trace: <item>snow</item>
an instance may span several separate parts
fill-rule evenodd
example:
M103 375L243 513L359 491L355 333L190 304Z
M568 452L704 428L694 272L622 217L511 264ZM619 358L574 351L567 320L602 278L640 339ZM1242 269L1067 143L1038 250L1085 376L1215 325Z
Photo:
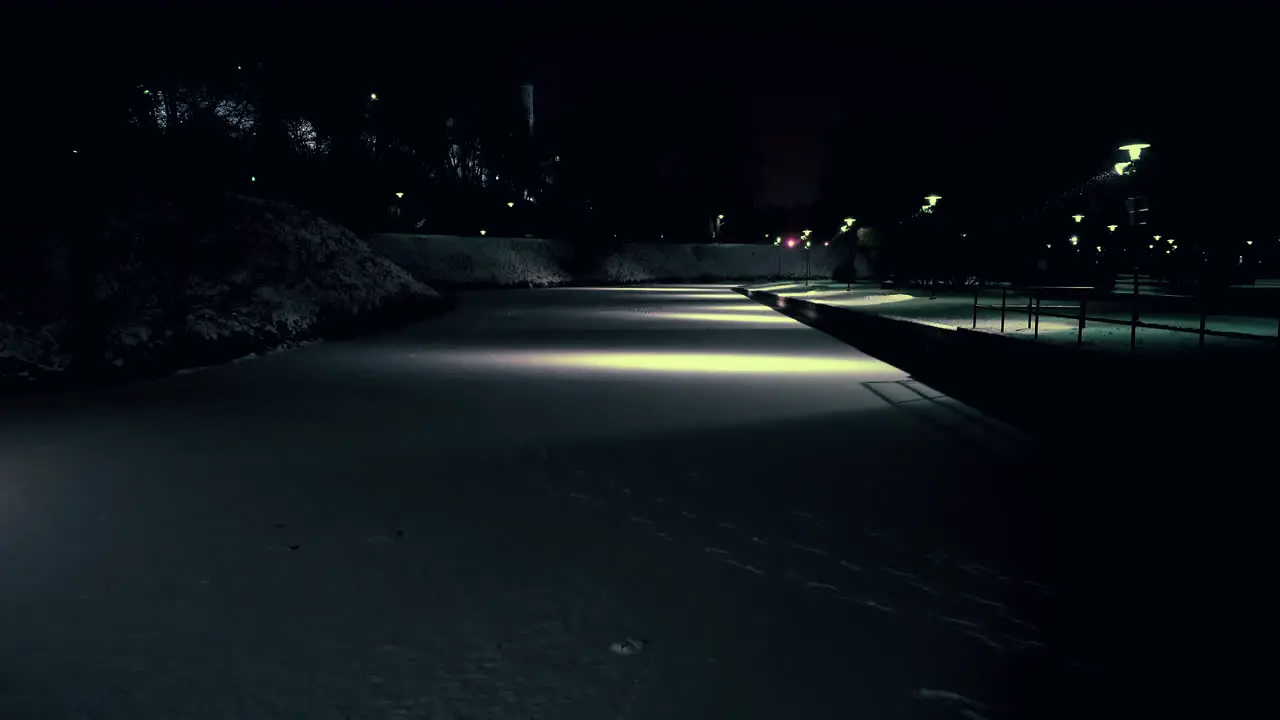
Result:
M470 237L432 235L380 234L370 237L371 246L425 282L464 286L546 286L576 283L625 284L753 279L778 276L803 277L805 273L804 251L766 245L728 244L651 244L629 243L608 246L598 251L578 251L565 242L528 238ZM846 251L815 246L811 252L809 271L813 277L830 277L838 265L847 259ZM860 273L867 273L865 258L859 258Z
M218 209L218 225L185 229L180 250L193 265L180 271L154 256L149 264L135 259L148 255L131 250L137 243L170 242L173 208L159 205L131 208L127 219L115 219L109 247L121 249L119 262L104 266L97 276L97 301L109 314L101 361L125 370L146 366L152 371L202 364L290 346L329 333L331 328L377 312L389 312L402 305L431 303L438 293L380 255L350 231L286 204L231 194ZM32 370L63 371L73 364L65 349L68 328L65 322L32 328L13 312L0 319L0 376L15 377ZM177 294L176 318L168 278L180 272L184 276Z
M1058 485L1041 473L1034 498L1024 495L1027 454L902 372L798 323L756 324L731 319L771 312L724 287L550 289L464 293L455 312L381 336L329 343L80 397L30 398L0 406L0 588L0 718L158 718L661 718L900 717L944 700L994 718L1080 713L1099 697L1071 668L1079 650L1066 622L1068 589L1043 561L1040 538L1061 532L1070 519L1042 512ZM815 363L815 372L789 372L787 361ZM1045 697L1021 695L1014 682L1036 687Z

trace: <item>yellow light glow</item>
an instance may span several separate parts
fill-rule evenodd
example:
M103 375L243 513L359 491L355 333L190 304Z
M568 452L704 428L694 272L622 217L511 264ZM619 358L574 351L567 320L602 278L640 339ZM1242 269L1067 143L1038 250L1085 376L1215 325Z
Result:
M1246 245L1250 245L1250 247L1253 243L1253 241L1251 240L1247 240L1246 243Z
M398 198L403 198L404 194L403 192L396 192L395 195Z
M1069 242L1074 246L1078 244L1078 236L1073 236L1069 237Z
M1132 164L1129 162L1119 162L1114 164L1114 169L1117 175L1124 175L1126 169Z
M717 217L717 219L722 220L725 218L725 215L721 214L720 213Z
M1150 244L1149 247L1149 249L1154 249L1155 245L1154 244Z
M1144 143L1134 143L1119 147L1119 150L1128 152L1130 160L1135 160L1140 159L1141 151L1150 147L1150 144Z
M1118 226L1114 224L1111 224L1107 226L1107 227L1109 231L1114 232L1117 228Z
M727 303L703 304L697 306L700 311L715 313L723 313L727 312L740 313L769 314L773 312L770 308L764 306L744 299L744 301L737 303Z
M693 286L620 286L616 287L604 286L556 288L567 292L586 291L658 293L697 293L709 296L722 298L731 297L730 293L734 285L697 285Z
M375 101L379 99L376 93L371 93L370 96L370 100L371 100Z
M1168 238L1167 242L1172 245L1176 241L1172 238Z
M561 352L497 354L494 359L497 363L534 367L616 371L633 371L667 373L726 374L850 375L883 372L894 372L892 367L873 359L826 356L753 355L747 354L713 353Z
M825 304L847 307L866 307L897 303L912 300L914 296L907 294L887 294L850 297L846 291L831 292L834 297L821 301Z
M1159 235L1153 235L1154 239L1158 242L1161 238L1163 236Z
M1102 247L1100 246L1096 246L1096 251L1100 253L1101 251L1102 253Z
M850 217L844 219L844 224L847 226L851 226L856 223L856 219L851 217Z
M659 319L666 319L721 323L772 324L805 327L799 323L783 315L772 313L765 315L703 312L660 312L647 316Z
M927 201L929 206L934 206L942 197L935 194L924 197Z
M1081 223L1084 217L1082 214L1076 214L1072 216L1072 217L1076 223Z
M506 203L508 208L513 208L515 204L513 201L509 201Z
M481 236L485 236L487 233L488 232L484 229L482 229L478 232Z

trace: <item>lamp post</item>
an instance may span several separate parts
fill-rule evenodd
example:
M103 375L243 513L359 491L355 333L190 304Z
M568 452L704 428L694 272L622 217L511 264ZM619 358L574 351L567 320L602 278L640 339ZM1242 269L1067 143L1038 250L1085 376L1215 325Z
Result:
M805 241L804 247L805 253L805 287L809 287L810 273L811 243L810 237L813 231L807 229L802 232L801 238Z
M713 243L718 240L725 218L725 214L716 214L711 220L711 232Z
M775 238L774 244L777 248L777 254L778 270L776 280L780 281L782 277L782 239L780 235Z
M849 249L848 258L850 262L847 277L847 291L852 291L852 283L856 273L856 249L853 243L851 242L847 244ZM837 234L832 239L833 241L843 236L852 230L855 223L856 219L852 217L846 217Z

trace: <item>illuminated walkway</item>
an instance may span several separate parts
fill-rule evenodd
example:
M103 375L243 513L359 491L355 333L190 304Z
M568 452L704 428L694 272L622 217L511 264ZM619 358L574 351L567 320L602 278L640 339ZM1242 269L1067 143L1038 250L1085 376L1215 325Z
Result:
M1009 716L1010 711L1088 703L1076 650L1055 604L1045 539L1052 526L1025 471L1028 451L1018 434L914 382L906 374L719 286L556 290L468 293L456 312L383 337L315 346L83 398L43 399L5 407L0 420L0 717L187 718L768 718Z

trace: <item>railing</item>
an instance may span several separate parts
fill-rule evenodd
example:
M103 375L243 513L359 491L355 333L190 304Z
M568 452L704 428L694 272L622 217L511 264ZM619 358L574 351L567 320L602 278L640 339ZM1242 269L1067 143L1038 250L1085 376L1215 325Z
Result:
M1011 312L1020 316L1025 312L1028 329L1033 329L1033 337L1039 339L1039 317L1050 317L1077 321L1076 346L1081 346L1088 322L1126 326L1130 327L1130 350L1136 349L1137 329L1144 328L1199 335L1199 345L1203 347L1206 337L1217 337L1274 342L1280 347L1280 315L1255 315L1276 320L1277 330L1274 336L1206 328L1208 316L1226 314L1213 312L1204 298L1196 298L1199 318L1198 328L1142 321L1140 317L1139 298L1139 284L1135 279L1132 294L1110 295L1108 301L1117 303L1117 298L1128 297L1131 307L1131 319L1125 320L1088 315L1090 296L1097 294L1097 288L1090 286L1032 286L1013 288L1016 295L1026 295L1026 306L1009 304L1010 288L1001 288L1001 301L999 305L980 303L980 290L974 291L973 318L973 329L977 328L979 310L1000 311L1000 332L1005 332L1008 317ZM1060 299L1075 296L1075 305L1043 305L1044 300ZM1069 315L1057 310L1074 310Z

